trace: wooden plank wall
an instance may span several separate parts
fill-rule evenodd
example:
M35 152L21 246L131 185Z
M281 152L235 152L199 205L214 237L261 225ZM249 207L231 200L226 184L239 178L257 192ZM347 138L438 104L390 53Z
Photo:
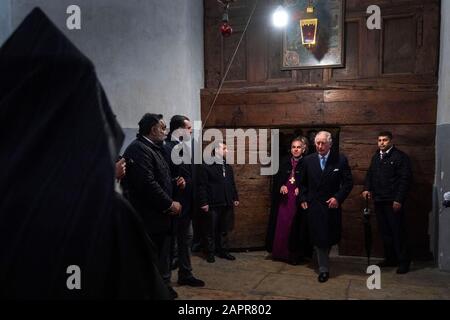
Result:
M437 100L437 80L439 41L439 1L400 0L396 1L346 1L345 67L338 69L324 69L280 71L281 33L273 29L268 22L270 12L276 7L275 1L260 0L256 12L231 71L208 119L207 114L229 57L241 34L254 0L237 0L230 11L230 21L237 31L231 38L222 39L217 29L220 23L220 9L215 0L205 0L205 65L206 87L202 92L202 121L207 120L206 127L229 128L275 128L340 127L340 150L348 156L354 174L355 188L344 206L343 235L339 250L342 255L364 255L361 211L363 204L359 196L370 159L376 148L377 131L387 129L394 133L396 145L411 156L414 175L414 182L408 207L410 239L415 257L429 257L428 215L431 210L432 187L434 179L435 135ZM232 235L232 246L240 248L263 246L270 203L270 178L260 176L258 165L240 165L235 167L242 205L237 211L236 228ZM370 31L365 26L365 10L369 4L379 4L382 10L383 30ZM380 240L377 236L375 250L376 255L381 255Z

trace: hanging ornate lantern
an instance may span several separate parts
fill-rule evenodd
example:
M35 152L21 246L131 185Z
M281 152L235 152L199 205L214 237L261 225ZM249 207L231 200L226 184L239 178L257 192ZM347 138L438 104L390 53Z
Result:
M300 19L300 28L301 32L302 44L308 49L312 49L317 43L318 18L314 14L314 8L311 0L310 0L309 4L306 10L306 14L304 19Z

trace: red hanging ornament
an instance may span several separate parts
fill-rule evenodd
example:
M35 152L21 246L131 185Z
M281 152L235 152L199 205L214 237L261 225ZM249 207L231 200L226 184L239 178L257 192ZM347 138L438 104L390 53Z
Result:
M221 33L223 37L227 37L231 36L231 35L233 31L232 27L230 26L228 22L223 22L220 28Z
M224 12L222 18L222 24L220 27L220 31L223 37L230 37L233 32L233 30L229 23L228 10L229 6L229 2L225 4Z

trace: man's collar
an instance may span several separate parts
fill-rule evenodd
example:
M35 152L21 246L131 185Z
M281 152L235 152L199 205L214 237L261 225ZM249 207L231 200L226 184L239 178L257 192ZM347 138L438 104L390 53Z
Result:
M222 158L220 157L214 156L214 163L217 164L226 164L226 158Z
M163 145L164 141L163 141L160 143L152 141L152 140L145 136L141 135L142 138L149 143L152 147L161 148Z
M153 145L156 145L153 141L146 137L147 136L142 135L142 137Z
M379 151L380 154L387 154L392 150L394 146L392 145L387 151L383 152L380 150Z
M169 139L169 141L175 142L176 144L181 143L181 142L178 137L174 136L171 136Z
M323 156L318 153L319 158L325 157L325 160L327 160L330 154L331 150L331 148L325 156Z

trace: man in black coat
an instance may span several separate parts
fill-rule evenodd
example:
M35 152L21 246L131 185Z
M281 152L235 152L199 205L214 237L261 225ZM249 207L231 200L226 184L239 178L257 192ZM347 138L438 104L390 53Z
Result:
M182 207L180 203L172 199L173 187L169 165L164 156L162 144L166 136L166 126L161 115L146 113L139 122L139 132L136 139L128 146L124 154L124 158L132 160L123 182L124 191L132 204L142 217L147 232L157 247L158 252L160 272L174 299L178 296L170 285L170 244L172 229L171 216L180 215Z
M353 181L350 167L345 156L331 150L332 142L332 137L330 133L326 131L321 131L316 135L315 140L316 152L306 157L303 162L304 166L303 173L301 179L301 186L300 195L302 209L309 209L309 224L312 244L314 245L317 254L319 266L319 282L326 282L329 277L329 252L332 246L338 243L341 237L341 206L350 193L353 187Z
M192 273L192 268L190 256L191 254L190 249L192 244L193 232L192 228L193 194L193 163L189 146L192 133L192 126L190 120L186 116L176 115L171 118L169 135L164 144L164 149L166 158L170 166L172 175L172 181L175 183L173 196L175 200L180 202L182 206L181 214L177 217L173 217L174 233L172 240L173 247L171 253L177 255L178 261L178 284L196 287L203 287L205 284L202 280L195 278ZM183 161L179 164L175 163L173 157L177 158ZM170 261L174 261L173 256Z
M207 262L211 263L215 262L214 254L216 253L220 257L229 260L236 260L228 251L228 232L233 229L234 221L234 207L239 205L239 200L234 178L233 168L227 163L225 159L227 151L227 147L225 143L221 142L215 145L214 152L214 163L210 164L203 164L200 168L199 176L198 199L201 211L207 250Z
M362 194L364 198L374 199L376 215L384 246L385 261L381 263L381 267L394 266L398 266L397 273L402 274L409 272L410 260L406 240L406 236L404 220L405 215L403 209L409 187L411 183L412 174L409 157L392 144L392 132L385 131L378 134L378 150L372 158L371 163L366 178L364 190Z

